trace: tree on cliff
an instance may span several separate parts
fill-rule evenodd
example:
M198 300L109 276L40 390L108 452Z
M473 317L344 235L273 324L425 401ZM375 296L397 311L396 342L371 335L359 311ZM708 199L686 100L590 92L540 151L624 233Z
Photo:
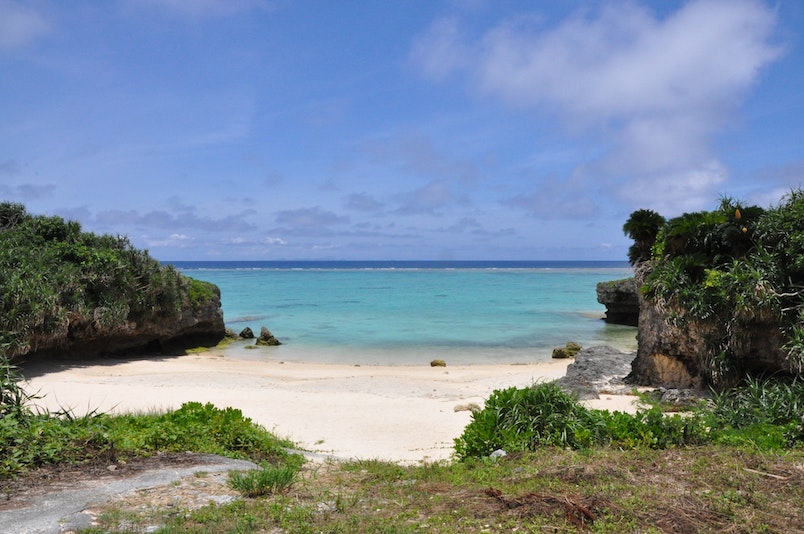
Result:
M641 209L633 212L623 227L624 234L634 240L634 244L628 249L628 255L631 265L635 265L650 258L653 245L660 230L666 222L664 217L654 211L645 209Z
M684 214L668 221L659 229L651 254L643 265L647 270L643 292L647 299L665 314L670 327L697 332L704 339L692 368L703 373L706 383L717 386L733 385L745 373L781 370L800 374L804 365L804 192L794 189L779 204L767 210L754 206L745 206L729 198L722 199L718 210Z
M185 277L172 268L163 266L144 251L136 250L124 236L97 235L82 231L79 222L65 220L60 217L35 216L28 214L22 204L2 202L0 206L0 355L9 358L42 350L68 349L70 345L86 339L118 339L107 344L110 350L157 340L158 325L167 332L165 325L193 322L192 313L209 303L219 306L218 289L210 284Z

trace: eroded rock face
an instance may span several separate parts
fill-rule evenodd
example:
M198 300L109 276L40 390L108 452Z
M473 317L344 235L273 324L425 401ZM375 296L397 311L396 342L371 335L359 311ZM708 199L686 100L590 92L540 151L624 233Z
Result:
M688 321L678 325L669 320L670 312L662 309L640 295L639 325L637 334L638 348L628 380L639 385L684 389L705 389L710 386L727 387L734 384L747 373L774 372L795 373L782 347L783 342L779 325L774 324L758 323L747 326L740 334L744 340L740 346L740 353L736 355L732 372L727 376L719 376L713 373L712 366L707 360L707 340L717 338L715 331L722 326L698 321ZM637 274L637 283L641 283L647 273Z
M629 380L636 384L686 389L699 389L703 387L704 374L699 364L699 348L705 343L701 333L693 329L680 329L670 326L665 315L659 312L655 306L641 298L640 320L637 335L638 348L636 357L633 361Z
M624 379L631 369L631 363L635 354L631 352L627 353L609 346L593 346L582 350L577 354L573 363L568 366L565 376L555 382L565 390L573 392L578 395L580 399L592 399L599 398L599 392L624 393L629 391L631 387L625 383Z
M638 325L640 306L638 295L638 287L633 277L627 279L603 282L598 283L596 287L598 302L606 306L607 311L604 319L607 323L634 326Z
M65 325L46 336L37 336L29 340L29 350L17 357L29 361L34 359L109 356L148 352L160 353L200 346L214 346L225 336L225 329L219 291L216 287L211 299L194 305L188 302L184 304L179 312L173 315L143 322L126 321L121 325L109 328L103 326L93 317L73 315Z

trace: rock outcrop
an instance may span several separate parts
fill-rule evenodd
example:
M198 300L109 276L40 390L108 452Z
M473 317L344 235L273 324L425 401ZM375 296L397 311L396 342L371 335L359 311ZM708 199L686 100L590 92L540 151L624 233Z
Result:
M226 335L218 287L214 287L210 299L199 302L185 302L178 312L168 317L163 316L143 322L125 321L122 325L106 328L95 318L99 310L92 316L73 316L64 327L46 336L38 335L30 339L30 350L16 357L28 361L43 358L60 358L110 356L149 352L166 353L190 347L214 346Z
M573 363L568 366L565 376L555 382L563 389L577 394L581 400L598 398L600 392L623 393L630 391L630 386L626 385L625 378L631 370L631 363L634 357L634 353L627 353L609 346L594 346L582 350L577 354Z
M260 333L255 345L268 346L277 346L282 344L267 328L263 326Z
M564 347L557 347L553 349L552 354L552 359L563 359L572 358L576 357L583 347L577 343L571 341L566 343Z
M676 326L670 319L670 313L640 295L639 325L637 334L638 348L628 380L634 384L670 388L702 390L714 384L726 387L748 373L794 373L790 362L782 348L783 343L779 324L757 323L745 326L740 333L742 338L741 349L736 366L732 371L733 377L715 377L712 373L716 365L706 360L708 341L716 336L712 333L721 326L699 321L687 321ZM637 275L638 279L645 276L645 272Z
M632 278L598 283L596 287L598 302L606 306L606 314L604 320L608 323L634 326L638 325L640 306L638 295L638 287L633 276Z

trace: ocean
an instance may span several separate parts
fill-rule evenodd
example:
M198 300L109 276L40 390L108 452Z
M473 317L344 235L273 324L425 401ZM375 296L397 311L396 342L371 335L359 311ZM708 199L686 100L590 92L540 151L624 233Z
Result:
M596 301L596 283L632 276L628 262L524 262L389 261L379 262L341 261L299 261L225 262L168 262L188 276L219 285L226 326L237 332L248 326L257 334L265 325L284 345L250 350L240 343L226 350L228 355L241 358L359 364L423 364L439 358L450 364L522 363L549 360L553 348L574 340L584 346L607 344L627 350L636 349L636 328L606 324L601 318L606 309Z

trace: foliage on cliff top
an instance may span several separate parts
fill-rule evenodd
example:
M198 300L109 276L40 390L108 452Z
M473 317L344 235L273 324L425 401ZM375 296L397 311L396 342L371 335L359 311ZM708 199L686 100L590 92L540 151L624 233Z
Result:
M28 213L22 204L2 202L0 206L0 354L10 358L36 349L39 340L65 338L72 327L81 324L99 332L110 331L132 323L136 324L174 318L189 304L195 307L210 299L218 289L210 284L191 280L170 267L163 266L146 252L134 248L126 237L83 232L78 222L65 220L57 216L35 216Z
M778 327L791 370L800 374L804 365L804 190L793 190L776 206L766 210L756 206L746 206L730 198L723 198L718 209L684 214L670 220L658 228L649 262L645 263L649 270L643 290L648 298L667 311L672 321L679 326L690 320L706 326L707 342L703 348L707 381L714 386L731 386L751 367L756 356L750 337L751 327L758 325Z

